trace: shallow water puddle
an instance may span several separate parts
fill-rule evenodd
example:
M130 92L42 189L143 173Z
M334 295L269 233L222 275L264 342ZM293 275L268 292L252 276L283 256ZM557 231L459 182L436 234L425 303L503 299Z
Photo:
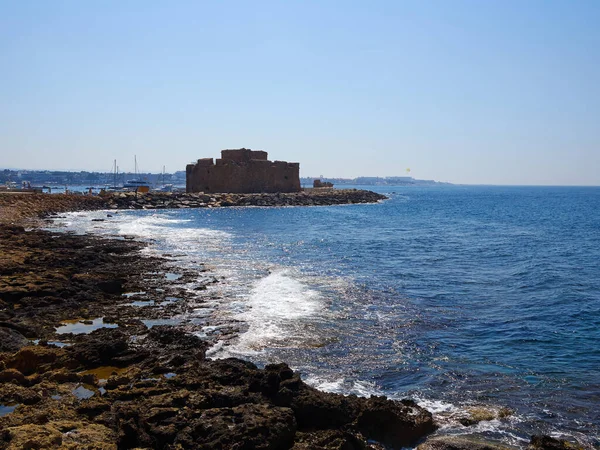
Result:
M88 399L95 395L94 391L85 387L84 385L80 385L72 391L73 395L75 395L78 399L82 400L84 399Z
M139 300L141 301L134 301L126 305L137 307L141 307L152 306L156 303L155 302L154 300L149 300L145 301Z
M153 326L164 325L169 325L173 326L178 325L182 322L182 319L171 318L169 319L143 319L142 321L147 328L152 328Z
M0 417L4 416L13 412L19 405L20 404L12 404L6 405L0 404Z
M73 345L73 344L68 342L54 341L48 341L47 344L49 345L53 345L60 348L67 347Z
M126 371L128 368L121 368L114 366L103 366L84 371L79 374L82 375L94 375L98 378L99 382L106 382L111 375L118 375Z
M171 379L175 377L176 375L176 373L171 372L163 374L164 378L169 379Z
M73 345L73 344L68 342L54 341L47 341L46 344L48 345L52 345L61 348ZM40 339L36 339L31 342L35 345L39 345L40 341Z
M165 272L165 277L167 281L175 281L181 278L184 275L180 274L167 272L166 274Z
M181 300L183 300L179 297L166 297L165 300L159 303L160 306L166 306L166 305L175 303Z
M132 292L120 294L124 297L129 298L135 296L143 295L147 293L144 291L138 291L136 292Z
M119 326L116 324L104 323L103 317L102 317L91 320L79 319L68 320L61 322L62 325L56 329L56 333L59 334L73 333L74 334L88 334L95 330L102 328L116 328ZM81 322L84 321L89 323Z

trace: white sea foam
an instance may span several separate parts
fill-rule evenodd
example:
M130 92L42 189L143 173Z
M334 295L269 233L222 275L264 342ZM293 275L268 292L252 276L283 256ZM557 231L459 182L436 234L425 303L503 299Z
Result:
M167 246L172 245L178 247L186 246L192 243L206 242L210 240L220 240L230 237L229 233L223 231L204 228L176 227L174 225L191 222L191 219L175 219L168 214L158 213L135 218L134 213L122 212L118 213L109 211L95 211L93 212L81 212L67 213L65 219L61 219L56 223L78 232L92 232L96 234L113 234L123 236L133 236L145 239L154 239L163 241ZM91 221L94 219L105 219L102 221ZM107 219L107 215L112 213L112 217Z
M132 220L119 221L117 231L119 235L131 235L149 239L159 239L164 240L168 247L190 249L190 245L201 243L205 243L211 240L219 240L231 236L227 233L222 231L203 228L185 228L173 227L173 225L189 222L189 220L173 219L163 215L156 214L149 216L136 218Z
M461 409L454 404L438 400L433 400L425 398L419 397L415 397L414 400L422 407L426 409L435 415L447 414L451 414L456 413Z
M209 357L215 357L223 349L224 345L224 341L217 341L213 346L206 351L206 356Z
M304 381L308 384L322 391L342 394L347 395L354 394L363 397L368 397L372 395L384 395L380 388L374 382L363 380L348 380L344 378L328 378L318 375L312 375L307 377Z
M266 348L299 346L311 336L306 331L307 325L324 309L324 301L320 294L295 277L290 269L283 269L274 271L254 284L245 300L238 301L236 306L245 309L236 314L232 318L246 323L248 328L239 338L237 343L224 349L227 354L246 355L262 352Z

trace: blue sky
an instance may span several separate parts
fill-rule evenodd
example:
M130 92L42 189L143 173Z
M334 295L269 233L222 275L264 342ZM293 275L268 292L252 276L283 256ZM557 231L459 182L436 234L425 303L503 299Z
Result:
M186 164L200 157L217 157L221 149L242 147L267 150L270 158L301 162L301 176L353 177L402 175L409 166L416 178L463 183L600 185L600 1L381 1L377 2L279 1L163 2L141 1L0 1L0 167L64 169L109 171L115 158L122 170L133 170L134 154L143 171L184 170Z

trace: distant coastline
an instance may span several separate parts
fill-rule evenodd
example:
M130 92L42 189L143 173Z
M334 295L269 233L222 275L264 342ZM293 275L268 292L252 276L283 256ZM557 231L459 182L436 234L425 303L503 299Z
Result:
M440 182L433 180L421 180L406 176L374 177L362 177L351 178L307 177L301 177L300 180L302 186L312 186L312 184L315 179L319 179L323 182L329 182L334 184L334 186L339 185L381 186L391 186L416 185L420 186L443 185L453 185L450 183L444 182Z
M115 174L111 172L74 171L33 170L15 169L0 169L0 184L11 182L17 183L28 182L32 185L69 186L77 185L86 186L92 186L111 185L115 183ZM352 178L318 177L300 177L301 187L312 187L314 179L319 179L325 182L330 182L337 186L359 185L364 186L418 186L451 185L453 183L440 182L433 180L421 180L406 176L372 177L363 176ZM168 183L177 186L185 186L185 171L178 171L171 173L143 173L135 174L127 172L119 173L116 181L121 184L127 179L136 176L148 181L152 185L158 185Z

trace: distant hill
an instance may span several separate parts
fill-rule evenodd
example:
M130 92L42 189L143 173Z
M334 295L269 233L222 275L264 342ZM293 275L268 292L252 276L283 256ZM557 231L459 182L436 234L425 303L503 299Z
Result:
M329 182L334 184L334 186L347 185L364 185L368 186L385 185L399 186L404 185L448 185L451 183L439 182L432 180L420 180L405 176L393 176L391 177L359 177L351 179L345 178L312 177L302 177L300 180L302 186L312 186L315 179L319 179L323 182Z

